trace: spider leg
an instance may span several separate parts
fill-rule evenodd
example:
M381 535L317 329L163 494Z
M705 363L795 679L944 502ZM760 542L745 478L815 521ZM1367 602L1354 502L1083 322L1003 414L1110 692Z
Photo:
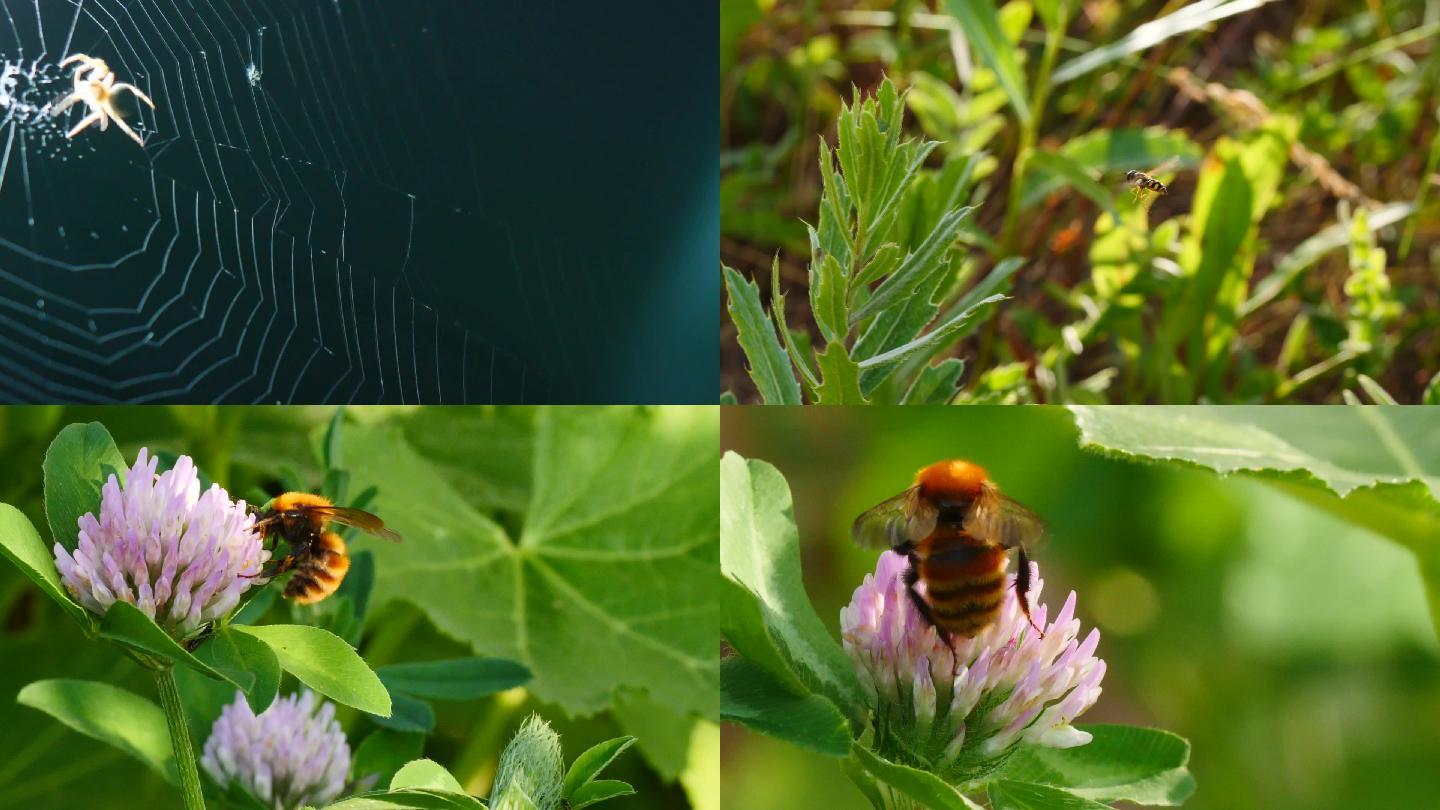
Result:
M134 131L119 117L115 115L114 120L118 127L137 143L143 147L144 145L143 139Z
M143 92L134 86L128 83L116 83L111 89L112 93L122 90L127 90L146 104L153 109L155 108L153 101Z
M102 110L96 110L88 116L83 119L73 128L67 134L66 138L72 138L97 120L101 122L101 130L105 129L105 112Z
M52 117L57 117L64 113L68 108L81 101L81 97L77 94L71 94L52 107L49 115Z

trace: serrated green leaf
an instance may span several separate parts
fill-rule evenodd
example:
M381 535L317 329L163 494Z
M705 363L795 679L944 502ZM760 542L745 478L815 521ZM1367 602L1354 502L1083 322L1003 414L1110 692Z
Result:
M1050 786L1013 781L1001 780L990 784L988 790L992 810L1109 810L1107 805Z
M1025 92L1025 82L1015 57L1014 47L1001 30L995 4L986 0L945 0L944 7L959 24L968 42L994 74L1020 121L1029 122L1031 114Z
M465 658L382 666L375 672L392 692L398 690L423 698L458 701L471 700L522 685L530 680L531 672L519 663L505 659L483 658Z
M800 404L800 390L785 352L760 301L758 287L745 279L736 271L728 267L723 268L729 300L728 309L731 319L737 330L737 339L745 353L749 363L749 373L766 404Z
M981 810L979 806L962 795L956 789L933 774L886 760L857 742L852 747L852 757L858 766L877 780L931 810Z
M811 265L811 275L810 296L812 312L823 336L832 343L842 341L847 333L846 303L848 292L846 275L838 260L832 255L825 255L819 262L819 266Z
M769 634L795 674L810 690L826 696L846 713L853 713L862 702L860 686L840 645L828 632L811 605L801 578L798 541L789 487L781 473L769 464L727 452L721 460L720 503L721 567L724 574L753 595Z
M34 681L21 689L15 699L18 703L47 713L73 730L117 748L145 764L172 784L179 784L168 727L162 709L153 702L130 691L99 682L65 679Z
M319 628L302 625L232 625L233 630L258 638L273 650L281 667L315 691L338 702L373 714L388 716L391 712L391 698L381 681L350 645L334 634Z
M529 690L578 714L608 709L617 689L642 689L677 712L718 716L717 601L717 477L718 407L545 408L537 410L531 495L520 537L513 541L501 527L467 503L392 426L348 427L345 450L356 485L380 488L372 509L406 537L403 545L357 538L357 544L369 544L377 559L376 604L399 598L417 604L441 631L470 645L477 654L517 660L534 674Z
M896 270L876 290L868 301L851 314L852 325L904 303L937 274L945 270L944 258L955 239L961 225L973 210L973 207L964 207L947 212L936 227L916 249L905 257Z
M1005 780L1051 786L1097 802L1129 801L1145 805L1181 805L1195 791L1195 781L1187 768L1190 746L1183 738L1162 730L1119 725L1088 725L1079 728L1092 734L1092 740L1085 745L1064 749L1024 746L1012 756L1004 771Z
M34 526L24 514L9 504L0 503L0 552L15 565L48 596L58 604L77 622L87 629L92 628L96 619L92 614L74 600L64 588L54 562L54 556L45 546Z
M894 349L866 359L859 364L861 369L883 368L897 364L911 354L944 345L962 330L970 327L989 305L1005 299L1005 295L994 295L980 301L974 306L953 316L950 320L942 324L921 337Z
M78 540L78 520L83 514L100 511L101 490L109 475L115 474L122 484L127 466L108 431L98 421L85 424L70 424L61 430L47 449L43 465L46 515L54 540L71 552L76 548Z
M843 343L836 342L828 345L826 350L816 355L822 377L817 393L818 405L846 405L869 404L860 387L859 371L860 367L850 357Z
M822 696L814 694L796 694L787 690L766 672L741 657L730 657L721 663L721 718L806 749L837 758L847 756L852 742L848 721L835 705Z
M934 366L926 366L916 378L902 400L902 404L945 404L956 395L959 378L963 375L965 364L963 360L956 358L949 358Z

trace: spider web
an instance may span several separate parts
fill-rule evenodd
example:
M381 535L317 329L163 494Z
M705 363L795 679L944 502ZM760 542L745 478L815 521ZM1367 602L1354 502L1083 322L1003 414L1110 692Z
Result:
M486 9L474 3L384 0L0 0L0 401L361 402L557 401L587 397L576 384L608 346L605 334L622 334L624 289L598 279L625 276L625 252L587 250L585 227L557 228L540 200L527 201L522 190L564 200L564 191L527 163L544 157L505 157L523 132L498 140L486 132L514 126L492 116L507 109L495 94L528 92L516 76L497 75L494 61L524 64L516 26L539 30L558 23L551 11ZM74 52L105 59L118 82L134 83L157 103L153 112L122 92L117 103L125 120L146 140L143 150L113 127L64 136L88 111L82 103L55 118L48 111L73 89L72 71L57 64ZM621 361L641 365L647 359L628 348Z

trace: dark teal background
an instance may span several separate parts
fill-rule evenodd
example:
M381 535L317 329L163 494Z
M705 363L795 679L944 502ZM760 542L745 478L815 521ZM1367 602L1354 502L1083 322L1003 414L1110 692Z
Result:
M57 121L12 105L0 129L6 167L0 183L0 401L335 402L700 402L712 400L717 370L718 143L717 6L697 3L483 3L452 0L245 0L236 3L97 0L80 5L6 1L0 58L22 67L14 98L39 108L69 92L71 79L56 66L67 53L105 57L118 78L146 89L158 106L141 114L144 151L113 128L63 138L80 113ZM252 86L245 69L253 63L262 73ZM138 119L127 97L121 102L132 125Z

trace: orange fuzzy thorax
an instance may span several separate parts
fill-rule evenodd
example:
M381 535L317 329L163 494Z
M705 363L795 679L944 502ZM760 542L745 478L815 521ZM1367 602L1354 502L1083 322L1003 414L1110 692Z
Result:
M916 474L915 482L920 488L922 494L928 497L945 497L970 500L979 496L982 487L988 480L988 475L982 467L964 460L951 460L934 463L922 469Z
M275 511L281 512L310 507L327 507L333 505L331 501L323 496L305 492L286 492L277 496L272 500L270 508Z

